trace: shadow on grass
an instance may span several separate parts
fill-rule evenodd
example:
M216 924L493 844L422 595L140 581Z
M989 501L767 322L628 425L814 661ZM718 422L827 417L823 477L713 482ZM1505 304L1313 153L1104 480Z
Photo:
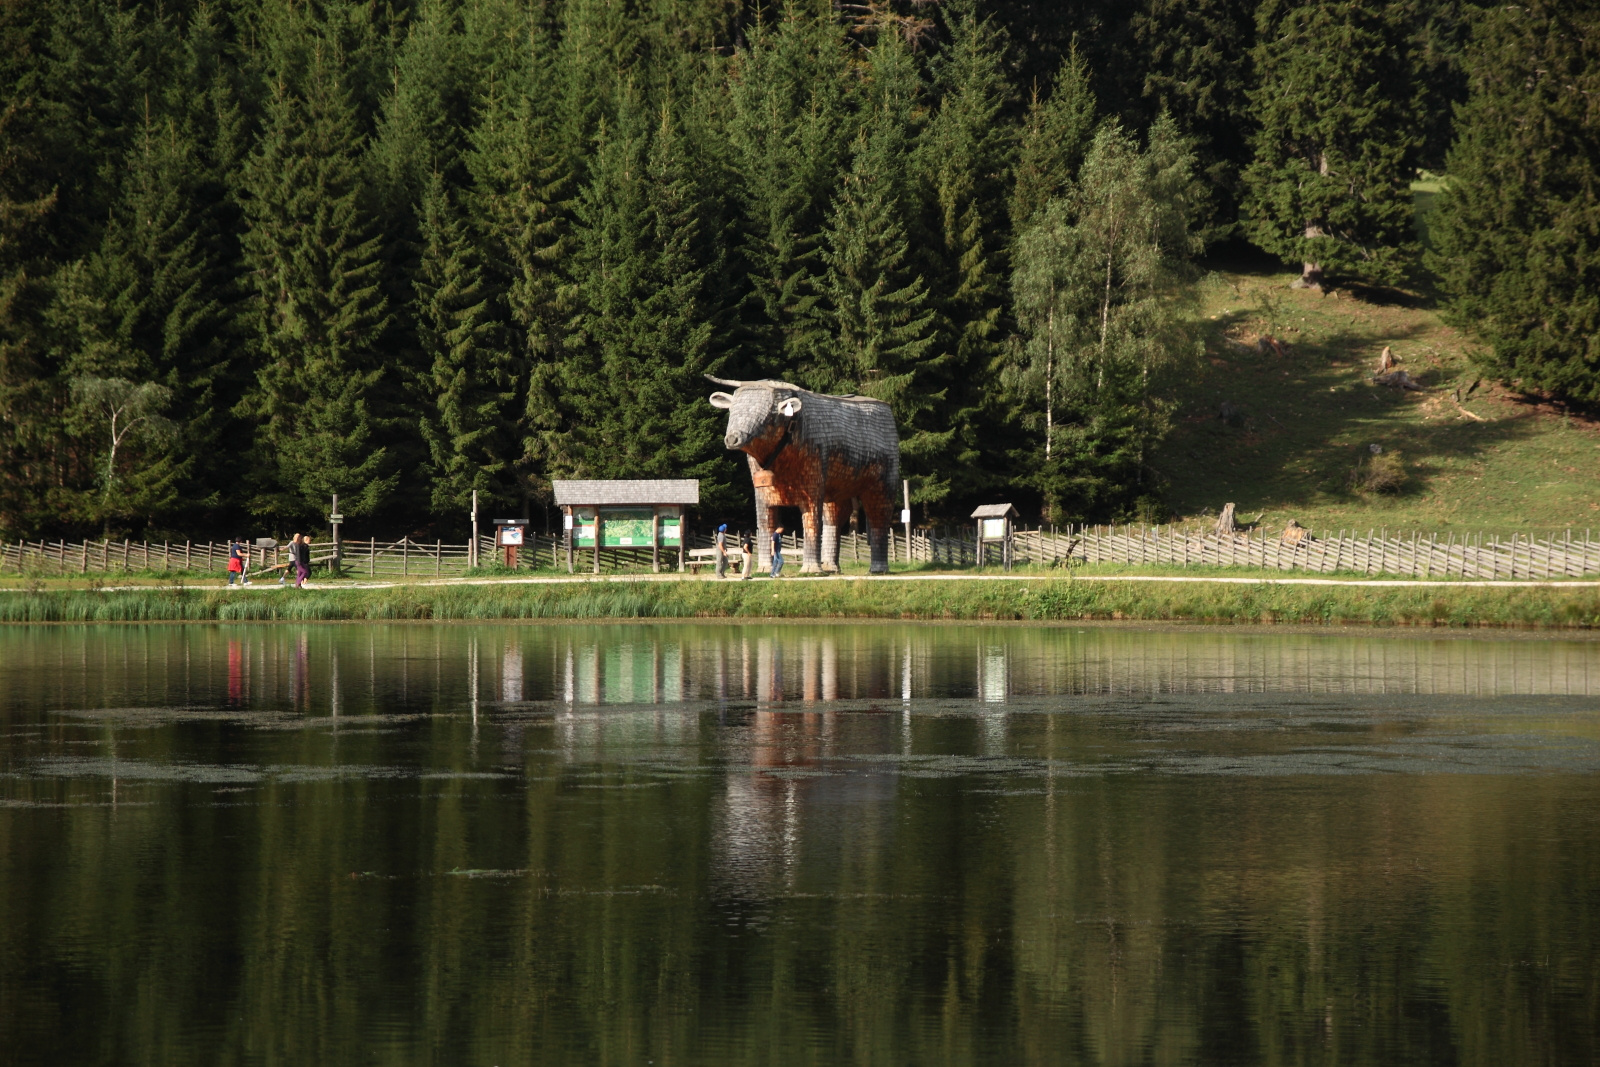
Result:
M1533 419L1422 421L1411 408L1419 404L1450 404L1447 395L1462 368L1411 360L1404 367L1428 392L1413 394L1379 385L1371 379L1381 347L1416 342L1432 328L1427 322L1385 318L1356 325L1361 316L1344 303L1302 299L1278 305L1270 293L1259 308L1230 309L1211 320L1205 363L1183 396L1174 431L1156 458L1156 468L1168 479L1171 502L1182 512L1214 511L1231 500L1242 512L1358 502L1364 498L1350 490L1350 473L1374 445L1404 454L1410 479L1400 498L1426 495L1448 460L1472 462L1486 452L1533 433ZM1273 321L1288 344L1284 355L1256 347L1253 328ZM1231 283L1239 300L1248 299L1239 284Z

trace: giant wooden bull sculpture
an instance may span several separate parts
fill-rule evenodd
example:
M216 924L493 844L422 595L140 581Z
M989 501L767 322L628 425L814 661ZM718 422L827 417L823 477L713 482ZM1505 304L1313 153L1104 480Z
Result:
M899 471L898 435L889 405L867 397L823 395L781 381L730 381L711 377L712 382L734 388L732 393L712 392L710 403L729 412L725 446L746 452L756 490L758 550L764 560L769 554L772 507L795 506L802 511L804 531L802 573L837 569L839 525L859 506L865 513L869 529L872 574L888 572L888 534Z

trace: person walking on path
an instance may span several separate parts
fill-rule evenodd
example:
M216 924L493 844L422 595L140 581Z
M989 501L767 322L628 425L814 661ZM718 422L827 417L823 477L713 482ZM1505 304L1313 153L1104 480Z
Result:
M755 561L755 549L752 535L746 531L741 534L740 545L742 555L741 572L742 576L741 580L750 580L753 576Z
M236 575L241 579L242 584L249 584L244 579L243 548L238 538L231 538L229 543L228 568L228 576L227 583L230 587L234 584Z
M285 584L290 571L295 565L297 558L297 546L299 535L294 534L288 546L290 560L284 567L280 573L279 584L281 585Z
M716 570L716 577L723 580L726 576L728 558L727 549L727 524L722 524L717 529L714 540L714 546Z
M303 588L310 576L311 556L311 537L307 535L297 535L299 539L296 574L296 588Z
M780 526L774 529L772 535L771 575L772 579L778 579L784 563L782 552L783 548L783 537L784 529Z

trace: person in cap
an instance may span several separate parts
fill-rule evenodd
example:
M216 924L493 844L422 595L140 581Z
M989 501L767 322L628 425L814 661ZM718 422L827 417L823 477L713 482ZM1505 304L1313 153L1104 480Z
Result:
M722 524L717 529L714 541L716 575L717 579L724 579L726 575L727 563L727 524Z

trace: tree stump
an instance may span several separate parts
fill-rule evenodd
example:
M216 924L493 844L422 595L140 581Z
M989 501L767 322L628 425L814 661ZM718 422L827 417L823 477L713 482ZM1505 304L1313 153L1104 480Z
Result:
M1215 531L1219 536L1233 536L1237 531L1235 517L1236 505L1230 501L1224 507L1216 522Z

